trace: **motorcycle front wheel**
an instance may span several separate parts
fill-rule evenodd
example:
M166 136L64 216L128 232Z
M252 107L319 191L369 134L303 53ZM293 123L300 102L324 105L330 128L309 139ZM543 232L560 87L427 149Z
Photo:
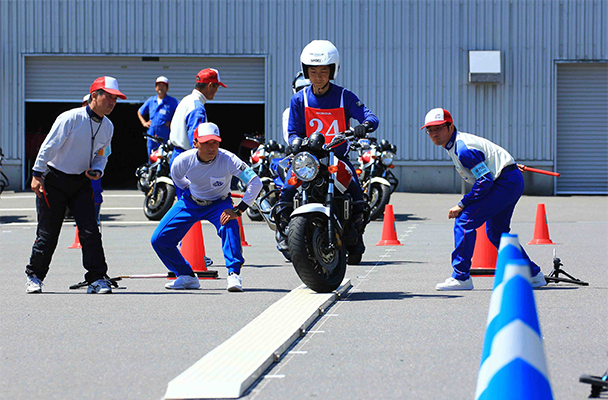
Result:
M385 206L389 203L391 194L390 187L377 182L371 183L370 190L368 196L369 197L370 215L370 220L374 220L382 216L384 212Z
M298 275L304 284L317 293L328 293L338 288L344 278L346 270L346 251L344 247L327 249L327 217L322 214L295 215L290 221L288 237L288 244L291 260Z
M152 189L149 190L145 197L143 207L145 216L151 220L160 220L169 210L173 204L175 196L175 188L169 184L160 182L162 183L157 183L155 193L152 193Z

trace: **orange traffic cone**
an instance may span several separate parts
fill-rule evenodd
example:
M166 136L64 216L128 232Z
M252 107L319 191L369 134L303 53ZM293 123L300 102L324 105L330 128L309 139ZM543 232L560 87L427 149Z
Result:
M388 203L385 207L383 223L382 236L381 240L375 246L386 246L390 245L403 246L397 238L395 223L395 219L393 211L393 206Z
M205 250L201 224L200 222L196 222L184 237L181 243L181 247L180 251L182 255L188 262L199 278L218 278L218 271L210 271L206 268L205 261Z
M529 245L546 244L553 244L549 236L548 226L546 217L545 204L539 203L537 206L537 211L535 223L534 235L532 240L528 243Z
M485 223L476 230L477 234L474 251L472 258L471 265L470 274L477 276L494 276L495 272L497 256L497 249L489 240L486 233L486 225Z
M74 242L71 246L68 247L68 249L81 249L82 247L81 243L80 243L78 226L76 226L76 230Z
M245 238L244 231L242 223L240 216L237 218L239 226L240 235L241 241L241 245L244 247L250 247Z

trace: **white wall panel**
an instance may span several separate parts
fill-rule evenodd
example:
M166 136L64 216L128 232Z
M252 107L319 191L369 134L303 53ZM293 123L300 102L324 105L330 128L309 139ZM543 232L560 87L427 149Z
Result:
M486 137L505 147L519 160L538 165L554 165L555 62L570 60L608 60L608 3L604 0L190 0L0 0L0 32L2 39L0 82L3 94L0 98L0 143L9 159L20 160L23 152L25 55L126 56L242 57L255 56L265 57L264 95L267 137L280 138L281 112L289 103L292 77L299 68L299 52L312 38L333 40L341 52L342 64L337 83L351 89L381 118L380 134L399 146L397 163L442 163L448 160L443 150L434 146L419 129L425 114L432 107L443 106L452 112L460 129ZM503 61L503 81L497 85L468 83L468 50L500 50Z

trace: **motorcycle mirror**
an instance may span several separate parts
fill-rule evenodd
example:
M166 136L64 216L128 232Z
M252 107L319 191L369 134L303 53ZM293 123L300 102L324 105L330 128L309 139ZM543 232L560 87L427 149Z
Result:
M298 153L301 147L304 143L302 143L307 140L305 139L304 141L300 138L297 138L293 140L290 146L291 150L290 152L293 153Z
M316 150L320 150L322 149L324 144L325 144L325 139L323 135L318 133L313 133L308 139L308 145L311 149Z

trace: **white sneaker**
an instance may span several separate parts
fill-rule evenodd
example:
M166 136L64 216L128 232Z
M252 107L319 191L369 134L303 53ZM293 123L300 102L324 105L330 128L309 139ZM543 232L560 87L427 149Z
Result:
M43 284L41 280L35 275L30 275L32 276L27 275L26 290L27 293L42 293L42 288Z
M173 281L165 285L165 289L181 290L190 289L196 289L200 288L200 283L198 277L193 277L189 275L181 275Z
M241 276L233 272L228 275L227 280L227 291L232 292L242 292L243 290L242 285L242 281Z
M108 294L112 293L111 285L110 282L105 279L99 279L89 285L87 291L87 293L92 294Z
M547 283L544 276L540 270L534 277L532 277L530 281L533 288L537 288L542 287L547 285Z
M211 267L209 266L213 265L213 260L210 258L206 256L204 256L205 262L205 266L207 267Z
M463 290L471 290L474 288L472 279L470 277L464 281L458 280L452 277L450 277L442 283L436 284L436 290L440 291Z

